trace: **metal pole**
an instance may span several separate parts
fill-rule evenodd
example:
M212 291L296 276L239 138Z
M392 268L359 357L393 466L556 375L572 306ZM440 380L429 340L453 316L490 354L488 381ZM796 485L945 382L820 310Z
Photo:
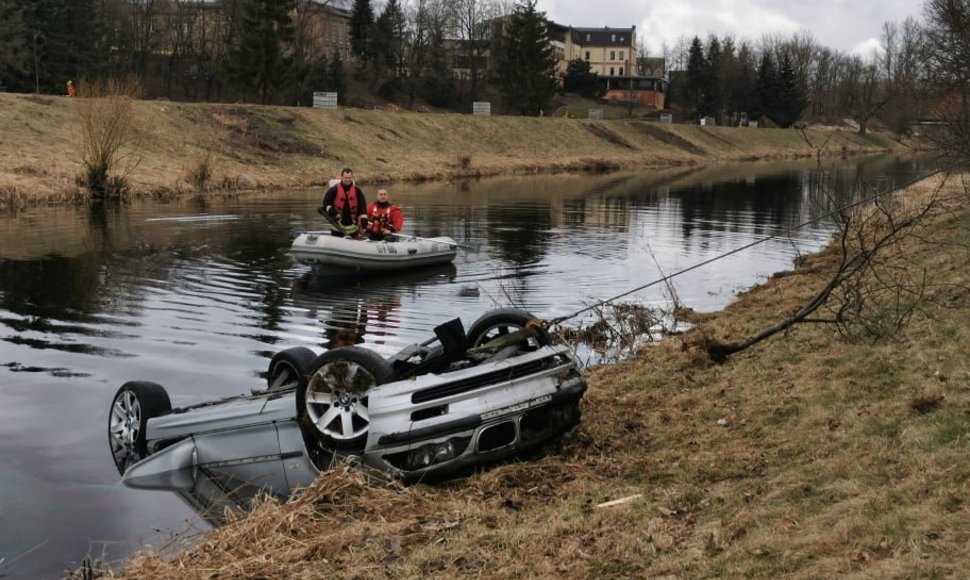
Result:
M37 42L40 32L35 30L33 34L34 48L34 53L35 75L35 94L39 94L39 74L38 61L37 46Z

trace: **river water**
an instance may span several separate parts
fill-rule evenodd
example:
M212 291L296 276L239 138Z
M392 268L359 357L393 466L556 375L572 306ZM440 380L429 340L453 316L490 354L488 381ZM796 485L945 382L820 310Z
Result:
M640 174L530 177L392 187L392 199L404 207L407 233L425 237L449 235L475 249L461 252L453 266L364 280L315 278L286 254L296 232L324 227L315 211L321 191L265 193L173 202L142 202L111 208L40 208L0 217L0 577L57 577L88 555L116 562L142 545L164 546L176 532L207 528L174 494L125 489L111 460L106 439L108 408L116 388L132 378L164 384L175 407L261 388L269 356L285 347L304 345L318 352L338 344L362 344L387 356L409 343L431 337L433 326L458 316L468 325L483 312L499 306L519 305L544 318L563 316L760 239L767 241L673 279L679 301L699 311L719 310L739 292L790 266L795 255L821 247L832 229L824 222L785 233L822 215L820 189L842 200L907 181L925 170L922 162L879 157L826 162L820 170L814 163L681 168ZM668 302L661 284L625 297L623 301L654 305Z

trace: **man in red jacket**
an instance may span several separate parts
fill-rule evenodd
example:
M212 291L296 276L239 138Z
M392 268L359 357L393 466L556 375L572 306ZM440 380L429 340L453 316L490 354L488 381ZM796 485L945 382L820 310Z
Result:
M401 208L389 201L389 194L387 190L382 188L377 191L377 201L367 205L367 236L373 240L385 240L390 239L403 228L404 218Z

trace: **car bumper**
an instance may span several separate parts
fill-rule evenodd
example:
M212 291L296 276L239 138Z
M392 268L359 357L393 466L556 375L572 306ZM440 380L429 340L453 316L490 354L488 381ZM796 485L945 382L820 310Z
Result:
M462 371L420 378L399 393L383 391L370 401L371 429L363 457L365 463L412 481L447 475L481 463L487 463L541 444L566 432L580 421L579 402L587 387L568 350L560 347L545 347L534 352L492 365L477 366L464 375Z

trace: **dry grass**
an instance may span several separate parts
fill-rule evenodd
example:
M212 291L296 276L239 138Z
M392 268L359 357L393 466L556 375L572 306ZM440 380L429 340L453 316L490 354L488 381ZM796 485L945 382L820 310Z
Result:
M596 121L555 118L475 117L467 115L351 110L326 111L298 108L119 100L128 110L125 117L133 121L132 139L139 143L138 164L124 175L134 196L163 190L197 193L200 168L210 170L201 189L293 188L323 185L344 166L351 166L364 182L452 178L456 177L651 168L692 165L719 161L813 157L815 151L793 130L662 125L636 121ZM0 183L16 174L18 168L33 167L34 175L19 175L29 196L40 204L49 198L61 198L81 171L79 141L71 132L71 102L67 97L39 99L0 93L0 124L4 129L4 139L0 140ZM826 155L839 155L843 150L875 152L901 146L890 139L862 139L849 132L829 132ZM114 107L113 101L77 99L97 106ZM72 176L66 181L55 176Z
M646 577L679 578L896 578L969 577L970 507L970 364L966 355L970 298L970 197L956 181L944 188L941 207L894 257L928 269L930 301L894 338L864 345L847 344L830 328L805 325L714 366L695 345L698 333L732 340L751 333L799 305L823 283L831 254L811 255L792 273L745 293L734 304L679 339L649 346L633 361L591 369L582 425L542 458L504 465L446 484L402 488L343 466L326 474L304 493L283 504L266 501L250 516L213 531L189 551L173 555L138 555L120 575L135 578L350 577L354 578L487 576L503 578ZM920 183L907 194L916 197L934 192L934 183ZM640 494L639 498L611 507L596 507L601 503Z

